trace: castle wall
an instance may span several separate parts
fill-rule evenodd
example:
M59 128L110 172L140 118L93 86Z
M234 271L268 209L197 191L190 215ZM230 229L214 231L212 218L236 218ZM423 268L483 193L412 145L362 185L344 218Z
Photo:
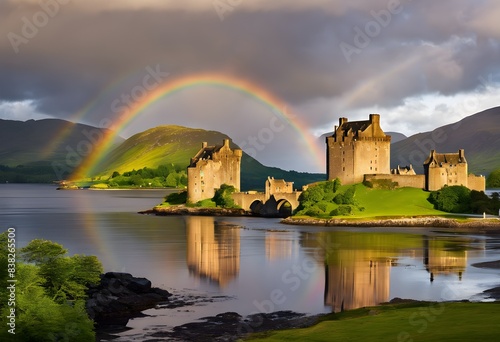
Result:
M485 192L486 186L486 179L484 176L468 175L468 188L472 190L481 191Z
M394 182L398 182L398 188L405 187L411 187L425 189L425 175L407 175L385 174L368 174L364 176L364 180L369 181L387 179L389 179Z

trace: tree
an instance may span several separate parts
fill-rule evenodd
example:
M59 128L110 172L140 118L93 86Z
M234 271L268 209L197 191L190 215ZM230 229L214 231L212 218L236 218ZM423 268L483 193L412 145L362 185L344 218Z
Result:
M447 212L456 213L465 213L470 212L471 208L470 207L471 198L470 200L470 191L467 187L461 186L445 186L440 190L432 192L429 197L429 201L434 204L435 209Z
M95 256L66 256L67 250L59 244L46 240L37 239L31 242L18 253L22 256L16 264L16 303L15 307L16 323L16 340L23 341L69 341L82 342L95 340L95 334L93 328L93 322L86 313L84 297L86 288L83 284L99 281L102 266ZM66 292L71 286L78 285L78 294L69 306L68 301L55 301L53 295L54 291L48 288L47 284L52 283L44 275L49 274L47 266L43 272L43 266L51 265L54 272L62 271L55 266L61 263L68 267L64 277L59 277L66 286ZM0 305L0 324L7 328L8 316L11 312L6 300L1 300ZM7 232L0 234L0 264L7 258L8 245ZM12 341L12 336L6 328L0 330L0 341ZM3 286L0 290L3 299L7 297ZM4 277L5 272L1 272L0 277ZM29 264L23 262L23 260L31 262Z
M95 256L88 256L76 255L69 257L64 255L68 252L61 245L48 240L36 239L20 250L21 259L34 264L39 267L39 274L43 279L42 286L46 289L46 293L57 302L62 303L71 300L85 299L86 295L85 290L89 284L99 283L100 275L103 271L103 267L99 261Z
M234 208L235 206L234 199L233 201L232 195L236 190L234 186L225 184L222 184L220 188L216 190L213 199L212 197L212 201L216 203L217 206L227 208Z
M500 169L494 170L496 171L491 172L487 179L486 183L488 188L500 188Z

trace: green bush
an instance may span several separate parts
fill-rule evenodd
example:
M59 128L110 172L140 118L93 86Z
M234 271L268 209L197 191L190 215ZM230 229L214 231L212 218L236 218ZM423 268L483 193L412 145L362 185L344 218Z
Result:
M67 256L67 250L58 244L47 240L33 240L25 247L16 253L21 256L16 264L16 320L16 341L95 341L95 335L92 321L88 316L85 310L85 301L88 285L98 283L103 270L100 261L94 256L85 256L79 255ZM7 259L7 236L4 232L0 237L0 265L4 266ZM0 301L0 325L7 327L7 316L10 311L7 300ZM5 328L0 331L0 340L9 342L13 338ZM0 281L6 283L7 272L1 272ZM0 289L1 298L8 298L4 288Z
M184 191L177 193L172 193L166 196L165 198L165 202L166 202L173 205L181 204L185 204L187 201L187 191Z
M337 208L331 211L330 214L332 216L346 216L351 214L352 212L352 207L348 205L342 205Z
M212 197L212 201L216 203L217 206L225 208L235 208L236 206L232 197L232 194L237 191L236 190L234 186L225 184L222 184L220 188L216 190L213 199Z
M497 169L489 174L486 181L486 186L489 188L500 188L500 169Z
M467 187L461 186L445 186L440 190L432 192L429 197L429 201L434 204L435 209L447 212L456 213L466 213L471 211L470 202L470 191Z

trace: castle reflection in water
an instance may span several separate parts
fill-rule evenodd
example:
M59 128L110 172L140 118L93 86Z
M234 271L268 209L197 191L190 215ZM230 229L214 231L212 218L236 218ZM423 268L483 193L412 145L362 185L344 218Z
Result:
M324 268L324 304L331 307L334 312L376 305L390 300L390 284L391 268L397 265L398 259L405 257L417 260L427 272L429 282L442 275L453 275L460 280L467 266L467 260L469 253L482 253L484 245L475 246L471 251L470 245L475 243L469 239L460 237L443 240L437 237L426 235L380 233L354 233L342 231L300 234L300 242L289 238L289 232L280 232L266 231L265 248L267 260L286 260L298 256L300 249L307 250L310 255L314 251L314 259L319 269ZM241 248L240 235L241 227L217 224L212 217L186 217L187 253L187 264L190 274L202 280L207 280L222 288L238 278L240 270L240 258Z

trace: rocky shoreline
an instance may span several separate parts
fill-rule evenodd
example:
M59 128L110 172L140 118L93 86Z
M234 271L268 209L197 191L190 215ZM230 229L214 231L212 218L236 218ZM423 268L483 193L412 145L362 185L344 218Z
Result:
M500 231L500 219L470 219L462 221L453 218L435 217L410 217L394 218L372 219L367 220L361 219L323 219L301 218L288 217L282 220L281 223L293 225L337 226L348 227L420 227L443 228L452 228L470 230L487 230L489 231L496 230Z

